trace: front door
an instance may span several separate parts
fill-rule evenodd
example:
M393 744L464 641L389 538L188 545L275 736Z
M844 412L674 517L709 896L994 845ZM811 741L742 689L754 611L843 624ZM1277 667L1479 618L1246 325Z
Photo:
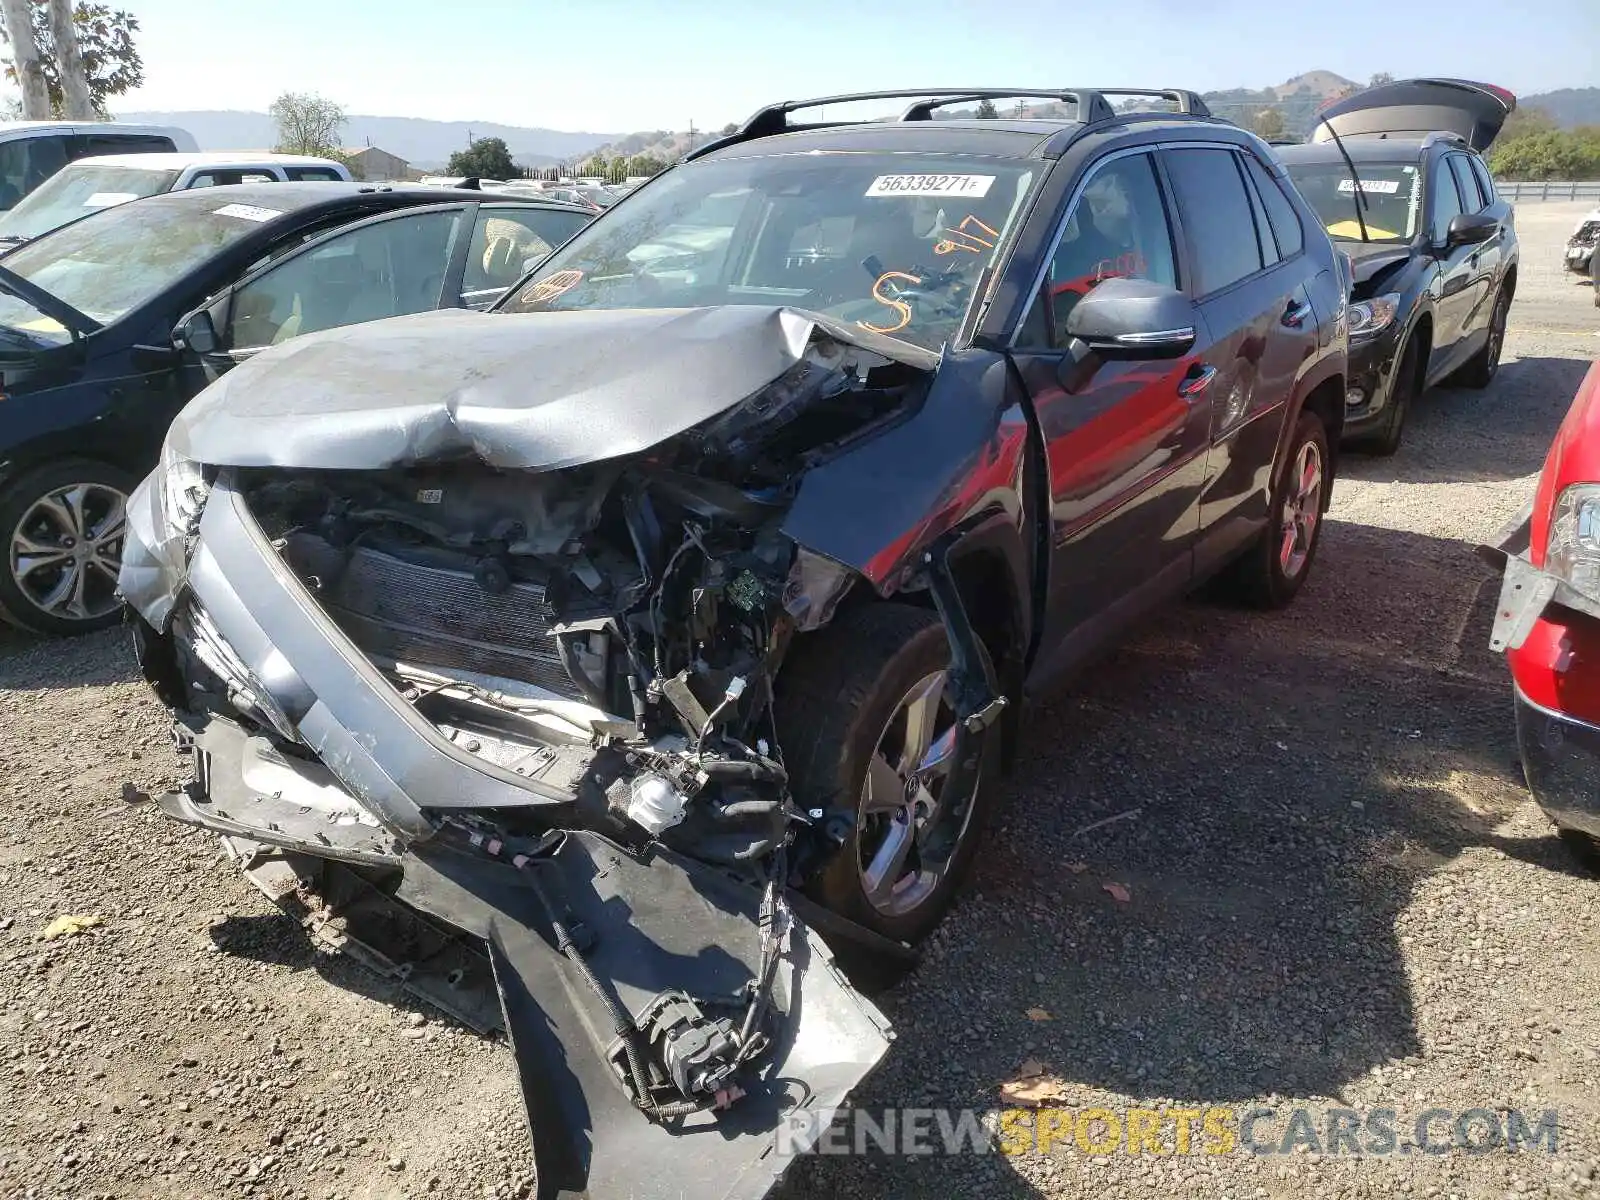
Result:
M1181 278L1166 197L1149 151L1113 155L1090 166L1068 210L1044 277L1013 343L1013 358L1031 397L1047 452L1051 507L1050 599L1038 657L1047 670L1064 664L1143 604L1187 582L1209 435L1211 392L1190 359L1089 363L1063 380L1067 316L1079 298L1107 277L1128 276L1179 287Z
M1469 349L1466 338L1474 303L1474 285L1476 245L1448 246L1448 230L1452 219L1468 210L1446 156L1436 162L1430 174L1428 203L1430 250L1437 260L1435 291L1433 344L1427 380L1433 383L1460 365Z

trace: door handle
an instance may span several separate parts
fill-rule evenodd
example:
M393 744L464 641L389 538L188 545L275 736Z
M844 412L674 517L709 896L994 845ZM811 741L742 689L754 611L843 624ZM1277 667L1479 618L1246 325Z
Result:
M1285 327L1296 328L1301 327L1304 321L1311 313L1312 309L1309 303L1292 299L1282 316L1281 322Z
M1217 373L1217 368L1211 365L1195 364L1178 384L1177 389L1178 396L1188 399L1196 398L1206 390Z

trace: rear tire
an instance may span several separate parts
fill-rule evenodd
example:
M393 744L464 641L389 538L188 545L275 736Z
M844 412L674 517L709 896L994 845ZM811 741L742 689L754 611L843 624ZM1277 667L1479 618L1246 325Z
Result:
M1493 380L1498 371L1503 345L1510 301L1510 295L1503 289L1497 295L1491 316L1487 340L1481 350L1464 366L1456 374L1455 379L1461 386L1478 389L1486 388Z
M1269 506L1269 523L1260 536L1231 567L1231 590L1244 604L1261 609L1282 608L1292 601L1310 572L1319 543L1332 483L1328 438L1322 422L1314 412L1301 411L1274 481Z
M949 668L949 646L943 625L933 612L898 604L878 603L843 613L831 627L806 637L779 676L775 720L795 801L803 811L819 810L849 826L843 845L807 886L812 897L833 912L894 940L915 943L931 932L951 905L981 839L999 769L1000 722L983 732L976 786L965 795L945 795L934 769L922 771L928 801L955 806L960 832L946 859L924 858L911 796L918 784L904 774L890 778L911 739L914 711L906 703ZM927 686L936 717L925 727L931 732L931 750L912 756L925 765L934 761L953 720L944 683ZM893 856L878 858L898 830L907 831L904 862L886 871L889 887L872 888L872 867L891 862Z

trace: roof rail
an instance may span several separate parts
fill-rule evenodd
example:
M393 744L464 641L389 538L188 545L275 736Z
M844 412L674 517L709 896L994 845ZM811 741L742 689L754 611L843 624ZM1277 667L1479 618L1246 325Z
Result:
M791 124L790 114L824 106L879 100L906 99L914 100L896 119L900 122L933 120L933 110L951 105L998 99L1046 99L1074 106L1075 119L1089 125L1112 120L1119 115L1105 96L1109 95L1162 99L1173 103L1180 114L1209 117L1211 113L1198 93L1181 89L1141 89L935 88L931 89L901 89L843 94L772 104L757 111L734 134L706 143L684 155L685 160L696 158L726 146L800 129L871 123L864 121L837 121Z

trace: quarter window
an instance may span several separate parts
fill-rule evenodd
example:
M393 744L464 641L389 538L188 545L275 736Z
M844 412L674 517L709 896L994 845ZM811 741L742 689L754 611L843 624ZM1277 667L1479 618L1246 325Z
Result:
M1194 293L1199 297L1221 290L1263 269L1250 202L1236 163L1237 156L1228 150L1201 148L1166 151L1166 160L1173 182L1188 241L1193 249L1196 274Z
M1145 153L1114 159L1093 172L1080 194L1055 247L1041 294L1035 297L1018 336L1018 345L1036 349L1064 345L1067 318L1075 304L1103 279L1115 277L1141 278L1176 287L1177 277L1170 226L1151 157Z

